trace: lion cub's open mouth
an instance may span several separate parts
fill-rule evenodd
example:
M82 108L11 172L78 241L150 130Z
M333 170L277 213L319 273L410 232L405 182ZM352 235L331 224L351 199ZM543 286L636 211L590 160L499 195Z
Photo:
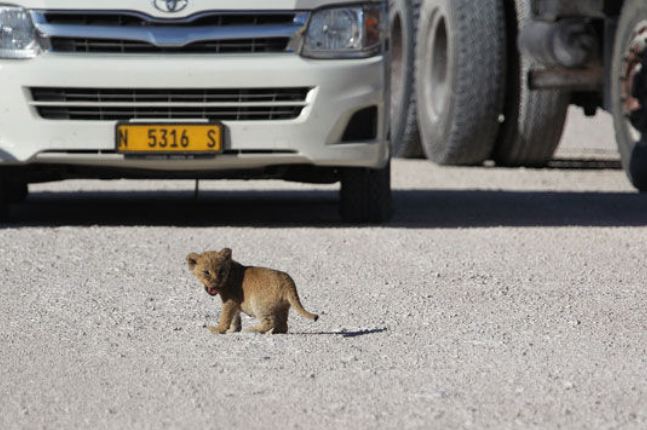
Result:
M206 292L211 296L217 296L219 293L218 289L214 287L205 287Z

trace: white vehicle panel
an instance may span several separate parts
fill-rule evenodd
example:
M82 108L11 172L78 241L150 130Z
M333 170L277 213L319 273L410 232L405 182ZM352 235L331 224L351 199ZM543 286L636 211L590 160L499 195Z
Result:
M215 0L190 0L186 8L179 12L171 14L173 17L183 17L205 10L273 10L309 10L328 5L358 3L345 0ZM155 8L152 0L24 0L7 2L7 3L31 9L66 9L89 10L135 10L148 13L154 16L172 16L168 13L164 13Z
M291 50L277 52L195 53L169 53L165 51L140 53L77 51L61 52L50 49L34 58L26 60L0 60L0 166L21 166L40 163L55 164L71 164L176 171L243 169L292 164L331 167L383 167L389 160L387 134L388 88L384 55L377 55L362 59L308 59ZM294 89L298 87L308 89L300 111L288 119L268 117L250 119L244 116L225 119L203 112L202 117L175 117L172 110L222 107L227 104L212 102L163 102L147 103L140 100L109 102L99 99L91 101L70 101L66 99L38 100L34 91L44 88L65 91L139 91L172 89L178 91L245 91L249 89ZM209 159L187 158L135 158L115 152L116 124L123 119L106 118L103 111L124 110L141 112L123 121L151 120L146 109L169 110L168 118L153 120L170 123L189 120L217 120L224 125L226 133L225 146L228 152ZM89 11L98 10L143 12L155 17L183 17L206 11L300 11L333 4L352 4L346 1L330 0L190 0L180 13L164 13L155 8L152 0L133 1L129 0L25 0L11 3L35 10ZM375 134L369 138L346 138L345 134L358 111L374 109ZM70 110L100 112L100 119L89 116L79 118L68 114ZM49 109L66 113L57 116L44 114ZM247 108L245 103L234 103L231 110ZM283 105L269 101L270 108Z

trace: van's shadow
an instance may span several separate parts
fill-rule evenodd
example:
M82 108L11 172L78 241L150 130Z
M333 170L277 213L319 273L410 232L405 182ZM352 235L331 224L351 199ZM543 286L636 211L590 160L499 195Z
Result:
M345 226L339 220L337 208L337 191L318 190L314 191L267 191L203 192L199 200L194 201L190 192L62 192L58 193L40 192L32 194L26 202L12 208L12 221L2 227L100 225L109 226L236 226L270 227L311 226L325 228L337 228ZM408 228L452 228L510 226L528 227L539 226L647 226L647 196L634 192L565 192L454 190L429 189L425 190L395 190L394 195L395 215L387 227Z

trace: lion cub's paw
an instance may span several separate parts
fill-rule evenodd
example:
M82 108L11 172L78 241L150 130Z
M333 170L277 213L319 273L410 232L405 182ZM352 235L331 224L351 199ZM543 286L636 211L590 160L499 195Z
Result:
M223 329L217 326L207 326L208 330L213 334L225 334L227 333L227 329Z

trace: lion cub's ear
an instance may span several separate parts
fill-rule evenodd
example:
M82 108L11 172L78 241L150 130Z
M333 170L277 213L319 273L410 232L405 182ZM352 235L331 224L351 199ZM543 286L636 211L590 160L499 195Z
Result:
M193 270L196 265L200 255L196 253L190 253L186 258L186 260L190 270Z
M220 251L220 255L221 255L226 259L227 259L231 260L232 256L232 250L229 248L225 248Z

